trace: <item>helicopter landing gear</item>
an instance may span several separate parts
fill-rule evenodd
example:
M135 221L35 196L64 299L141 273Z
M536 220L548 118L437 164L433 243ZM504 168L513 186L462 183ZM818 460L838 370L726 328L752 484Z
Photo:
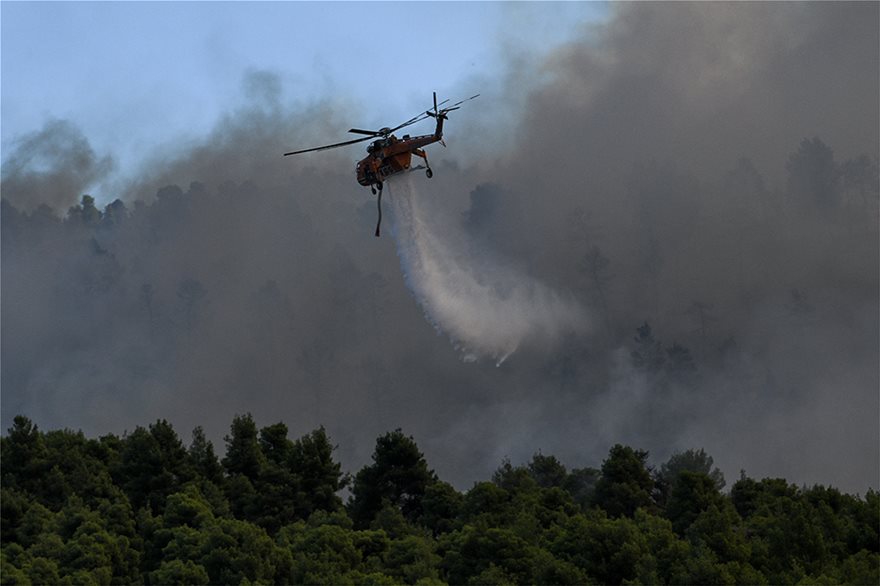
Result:
M425 162L425 166L427 167L426 171L426 175L429 179L433 177L433 172L428 161L426 152L423 149L417 148L412 151L414 155L423 158Z
M378 192L377 204L378 216L377 224L375 233L375 237L380 237L380 229L382 218L381 200L382 198L383 185L381 181L376 183L376 188L372 188L374 193Z

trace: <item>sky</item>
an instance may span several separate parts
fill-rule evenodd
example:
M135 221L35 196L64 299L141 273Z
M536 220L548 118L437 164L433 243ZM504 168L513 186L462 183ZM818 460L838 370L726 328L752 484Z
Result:
M117 175L129 174L161 145L203 136L243 97L242 80L247 71L270 71L276 74L291 104L300 106L338 95L352 110L351 126L393 126L431 104L431 91L455 100L488 90L481 82L495 83L492 74L513 49L532 60L607 15L605 3L396 2L2 2L2 144L6 153L15 139L40 128L49 119L65 119L79 126L98 153L112 153ZM328 135L328 143L342 138Z
M368 462L377 435L398 427L414 437L439 475L463 490L490 476L505 457L520 464L540 450L573 467L598 466L616 442L647 450L656 466L678 450L705 448L732 484L741 473L837 486L854 493L880 487L880 251L878 247L880 128L880 4L843 2L729 3L2 3L2 164L0 424L21 412L45 429L68 427L93 435L121 433L166 417L186 441L194 426L202 425L220 453L233 416L250 411L260 426L283 420L296 437L324 424L349 472ZM428 146L434 178L415 171L387 182L382 238L374 238L378 202L353 176L363 145L293 157L281 153L347 139L346 129L392 126L428 108L433 90L453 101L481 93L451 115L444 131L448 147ZM102 220L76 206L86 192L95 196Z

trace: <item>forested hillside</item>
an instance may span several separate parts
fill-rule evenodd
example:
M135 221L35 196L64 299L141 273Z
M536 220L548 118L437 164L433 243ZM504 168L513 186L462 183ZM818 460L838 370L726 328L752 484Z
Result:
M322 427L292 441L283 422L259 428L250 414L234 418L222 458L199 427L187 446L165 419L125 434L92 438L70 430L41 431L31 420L19 415L2 441L2 583L7 584L241 584L262 583L389 584L548 584L689 583L710 584L880 583L880 494L870 489L864 496L845 494L830 486L798 487L781 479L741 477L730 487L704 450L687 450L654 467L646 451L615 445L598 468L568 469L556 457L538 452L525 465L503 461L491 478L461 492L435 474L412 438L398 429L377 438L372 463L350 476L334 458L334 445Z

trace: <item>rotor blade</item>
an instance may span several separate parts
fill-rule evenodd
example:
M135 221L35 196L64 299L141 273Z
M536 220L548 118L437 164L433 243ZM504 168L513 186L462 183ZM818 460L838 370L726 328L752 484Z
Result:
M420 114L410 119L396 127L394 128L401 128L401 127L409 125L419 121L425 118L427 114L423 113L420 113Z
M325 150L348 145L357 143L369 140L375 137L372 136L368 136L366 137L357 139L333 144L319 147L312 148L290 152L284 154L283 156L298 154L309 152Z
M455 103L456 104L452 104L452 107L445 109L448 111L461 104L465 102L476 98L480 96L480 94L476 94L476 95L470 97Z
M435 112L428 111L420 112L419 114L391 129L391 133L402 128L423 120L429 117L433 117ZM438 103L436 101L436 96L435 101L436 106L441 106L449 101L449 99L446 99Z
M392 128L390 132L394 132L404 127L408 126L425 119L429 116L433 116L434 115L425 113L417 116L393 128Z
M348 132L352 133L363 134L373 136L380 136L381 133L374 131L359 129L353 128L348 130Z
M432 116L435 114L430 110L422 112L395 128L400 128L414 123L425 119L430 116ZM444 100L444 102L440 102L440 106L444 103L449 100Z

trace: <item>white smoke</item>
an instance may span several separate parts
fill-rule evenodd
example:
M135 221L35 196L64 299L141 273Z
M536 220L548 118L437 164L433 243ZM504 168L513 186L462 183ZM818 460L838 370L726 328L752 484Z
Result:
M490 356L499 365L525 342L534 342L547 345L554 344L564 333L582 331L587 325L586 312L572 299L567 299L514 267L506 265L488 252L469 245L467 236L459 226L432 225L433 215L426 213L426 200L415 187L407 175L400 179L386 183L386 193L391 204L391 229L407 284L423 309L428 320L439 330L448 334L467 362Z

